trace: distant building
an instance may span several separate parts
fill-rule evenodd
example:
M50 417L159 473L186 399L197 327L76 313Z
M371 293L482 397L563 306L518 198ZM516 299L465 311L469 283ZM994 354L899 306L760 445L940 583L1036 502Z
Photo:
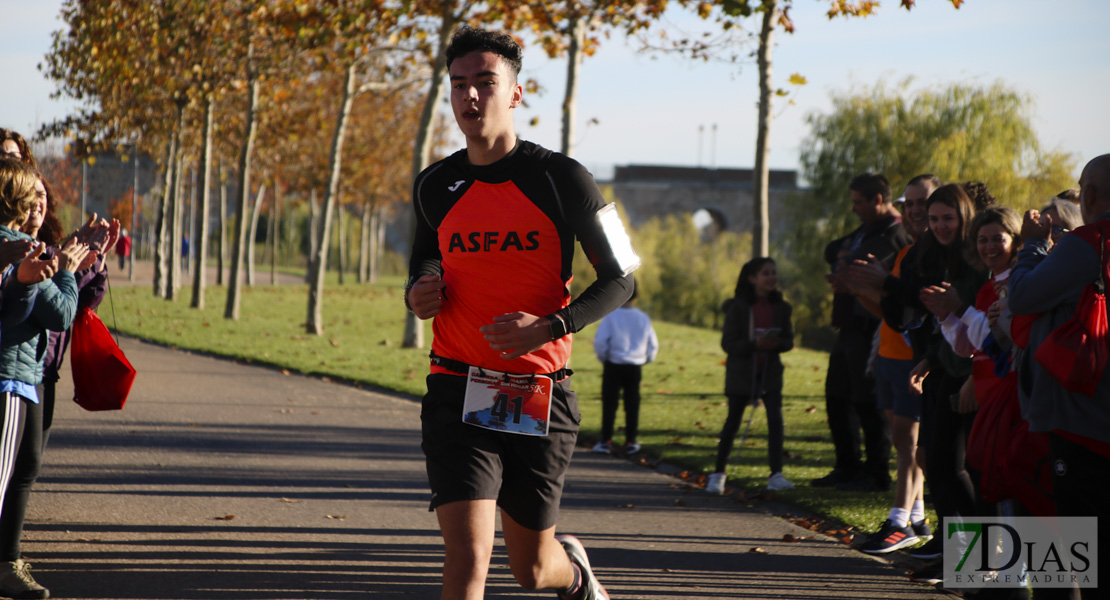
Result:
M701 210L708 211L720 229L736 232L750 232L753 220L752 169L717 169L694 167L651 165L616 166L612 181L598 183L612 189L613 195L627 212L633 227L652 218L676 214L693 214ZM793 170L771 170L769 176L769 203L771 235L775 236L783 226L785 211L783 200L790 194L807 192L797 185L797 172Z
M94 154L94 164L85 166L86 186L85 210L89 214L96 213L101 216L108 216L111 203L123 197L134 185L136 170L136 156L129 156L127 162L123 161L121 156L111 152L99 152ZM156 187L160 188L162 182L158 180L157 166L155 160L148 155L140 154L138 158L138 195L144 198ZM81 206L81 196L72 199L75 205Z

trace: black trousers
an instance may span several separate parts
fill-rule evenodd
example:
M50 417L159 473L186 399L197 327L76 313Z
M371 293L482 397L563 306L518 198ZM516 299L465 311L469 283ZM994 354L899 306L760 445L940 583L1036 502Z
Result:
M952 396L958 393L965 380L953 377L939 370L935 370L929 379L936 378L934 385L928 386L925 392L931 396L926 406L931 407L928 438L926 448L925 480L938 516L943 521L944 517L986 515L977 495L974 481L967 468L966 459L967 440L976 414L961 414L954 410Z
M21 442L16 457L11 479L8 483L0 514L0 562L11 562L19 559L23 526L32 487L40 473L43 453L47 442L54 409L54 382L45 382L38 390L40 403L23 400L24 423Z
M601 438L604 442L612 440L615 426L616 414L623 389L625 417L625 442L630 443L637 441L640 404L641 400L640 387L642 376L642 365L618 364L605 362L603 367L602 382L602 417Z
M771 473L781 473L783 468L784 425L782 413L782 391L766 391L762 397L768 419L768 461ZM724 472L746 408L751 404L751 399L745 395L736 395L728 394L729 411L720 435L715 466L715 472L719 473Z
M1053 490L1058 516L1097 516L1098 541L1110 539L1110 459L1064 437L1050 433L1050 455L1053 462ZM1081 588L1083 600L1106 597L1106 590L1110 588L1110 562L1100 554L1098 564L1099 589ZM1095 398L1089 401L1095 402L1107 400Z
M889 425L877 405L874 379L866 374L866 366L870 356L872 333L865 329L843 329L839 332L834 348L830 355L825 388L827 417L836 457L835 468L849 476L862 471L880 481L890 482L889 466L892 443ZM860 436L862 428L866 460L861 465Z

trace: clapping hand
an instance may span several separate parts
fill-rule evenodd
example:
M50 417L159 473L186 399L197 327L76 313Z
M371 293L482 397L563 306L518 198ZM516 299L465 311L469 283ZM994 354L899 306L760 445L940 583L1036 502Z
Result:
M34 242L28 239L14 240L0 239L0 271L7 269L7 267L26 258L32 249Z
M97 253L91 250L86 244L80 243L74 238L70 238L58 253L57 257L59 270L64 270L72 273L89 267L97 259Z
M930 286L923 288L920 292L920 298L922 302L938 319L943 320L953 313L958 313L964 305L955 289L947 282L942 282L939 286Z
M17 280L24 285L32 285L43 281L53 276L57 270L58 264L57 257L46 260L39 258L47 247L45 243L34 243L29 253L19 265L16 271ZM0 244L1 247L8 244Z
M870 288L874 290L881 290L884 282L890 273L874 255L868 254L867 260L855 260L847 269L845 276L853 287L862 288Z

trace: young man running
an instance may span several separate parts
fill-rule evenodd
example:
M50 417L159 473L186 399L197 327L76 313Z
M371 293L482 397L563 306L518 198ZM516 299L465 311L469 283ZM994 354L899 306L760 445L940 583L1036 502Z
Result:
M434 318L431 373L422 406L422 434L432 499L446 547L442 599L481 600L493 547L497 508L501 510L503 535L512 573L524 589L556 591L562 599L609 599L595 578L582 545L572 536L554 534L565 472L574 449L580 416L566 367L573 334L623 304L633 291L631 271L638 264L623 232L602 225L616 214L606 206L592 177L578 162L516 138L512 112L521 104L523 90L517 81L522 51L509 35L464 27L455 34L446 52L453 113L466 141L466 148L427 168L414 182L413 204L417 223L405 301L418 318ZM572 302L569 291L574 239L581 243L599 278Z

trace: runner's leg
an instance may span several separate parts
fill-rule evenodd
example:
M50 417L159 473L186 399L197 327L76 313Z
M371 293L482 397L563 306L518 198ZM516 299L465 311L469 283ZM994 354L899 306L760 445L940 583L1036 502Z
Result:
M494 542L496 509L496 501L491 499L453 501L435 508L445 546L444 573L441 600L482 600Z
M527 590L551 590L562 591L574 584L574 571L565 549L555 538L555 526L541 531L531 530L519 524L502 510L502 530L511 570L518 583Z

